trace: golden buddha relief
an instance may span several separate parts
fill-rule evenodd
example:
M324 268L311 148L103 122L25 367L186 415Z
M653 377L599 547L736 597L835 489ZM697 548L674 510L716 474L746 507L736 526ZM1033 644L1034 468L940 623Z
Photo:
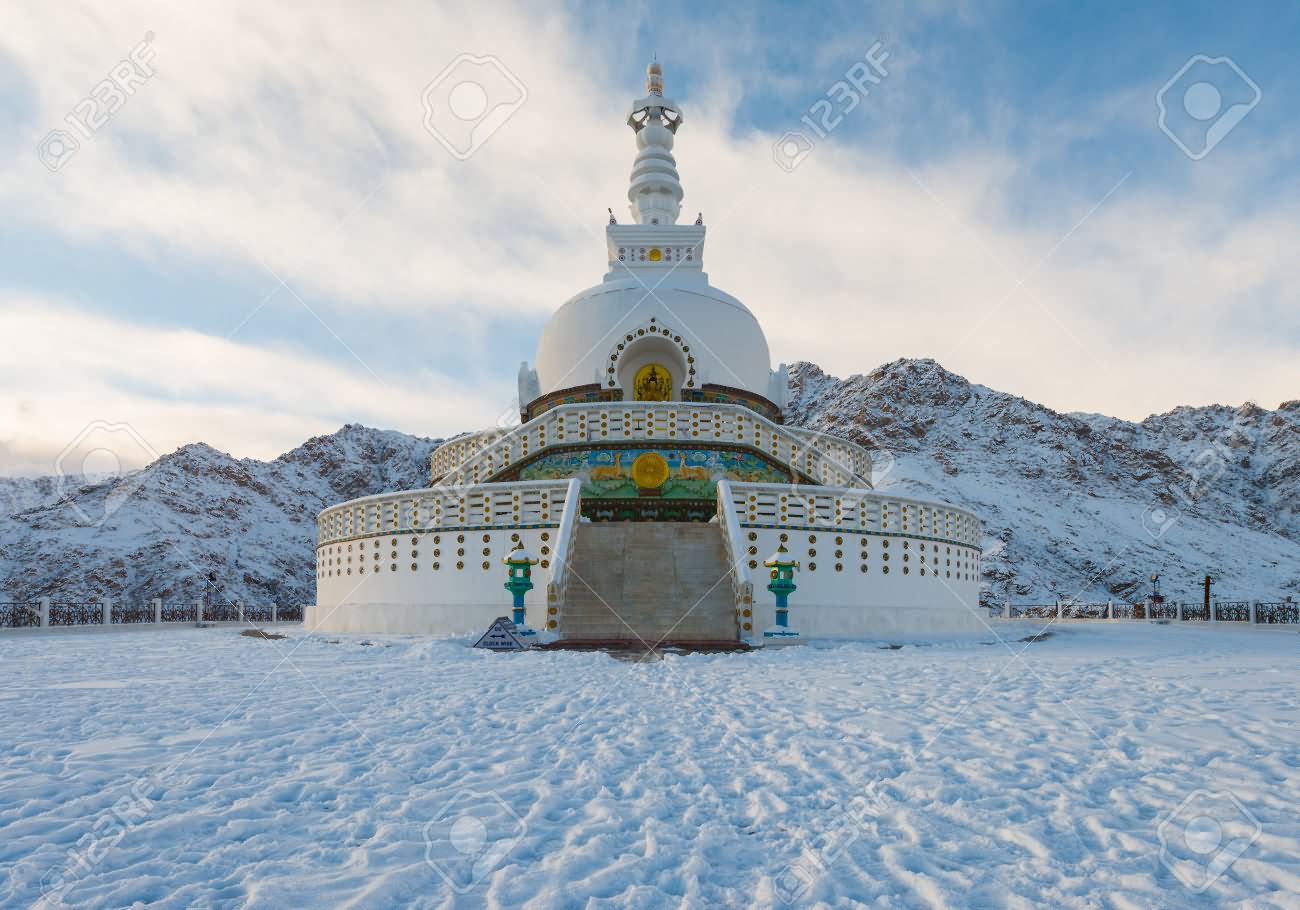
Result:
M635 376L634 383L634 399L641 401L670 401L673 397L673 382L671 374L666 368L658 364L649 364L639 369Z

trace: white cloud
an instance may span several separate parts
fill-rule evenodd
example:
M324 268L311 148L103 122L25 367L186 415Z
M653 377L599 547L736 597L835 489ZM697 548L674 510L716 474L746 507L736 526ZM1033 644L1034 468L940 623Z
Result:
M0 366L0 380L6 392L0 412L0 464L10 474L50 474L60 453L91 423L128 424L159 455L200 439L239 456L274 457L316 434L331 432L350 420L430 436L449 435L497 418L505 399L498 390L472 387L425 367L409 375L382 368L378 378L356 368L346 351L330 361L289 349L261 347L187 330L151 327L99 316L52 300L0 296L0 336L11 340ZM139 467L140 452L128 446L120 455L126 467Z
M310 301L328 323L333 307L438 315L449 326L445 344L486 316L549 312L604 272L602 229L606 204L624 218L626 181L634 149L623 106L639 89L641 63L624 59L624 37L635 22L595 35L561 12L483 4L390 4L369 12L335 7L298 15L252 3L206 7L116 3L111 18L75 2L0 23L0 45L35 86L39 125L52 127L149 29L155 33L157 73L57 176L46 173L33 155L0 173L0 198L17 223L53 229L90 252L121 247L158 258L185 257L257 275L264 263ZM1288 313L1300 277L1284 243L1299 232L1297 209L1286 195L1241 215L1230 184L1204 175L1182 195L1135 174L1015 292L1015 285L1122 175L1121 167L1087 187L1025 183L1026 162L1038 168L1079 124L1042 123L1027 150L972 142L910 174L904 158L890 146L825 142L791 175L771 163L772 133L734 134L735 105L747 102L720 61L708 85L674 84L672 53L663 52L669 90L688 106L677 149L689 216L702 209L711 228L706 266L716 284L740 296L761 318L777 358L814 360L843 375L901 356L932 356L970 378L1057 406L1137 417L1182 403L1257 399L1268 406L1300 394L1294 339L1272 338L1259 313ZM189 380L214 402L212 419L187 423L165 396L120 393L80 361L81 345L122 344L117 360L136 359L159 340L128 317L98 325L107 335L45 333L44 342L74 352L71 382L26 383L21 398L35 415L11 435L21 451L40 451L90 415L136 408L159 425L246 454L267 454L325 427L326 414L381 421L415 432L440 432L490 423L499 407L441 397L429 427L429 404L414 387L390 396L342 350L330 365L308 357L301 366L329 388L328 406L286 389L273 352L186 335L205 358L247 357L250 370L216 372ZM528 103L466 163L453 161L422 129L421 90L446 62L463 52L497 54L529 88ZM902 78L863 103L906 117ZM897 65L923 71L926 54L900 48ZM33 338L32 311L0 302ZM492 364L508 388L517 364ZM1035 194L1032 220L1020 198ZM117 367L92 357L105 374Z

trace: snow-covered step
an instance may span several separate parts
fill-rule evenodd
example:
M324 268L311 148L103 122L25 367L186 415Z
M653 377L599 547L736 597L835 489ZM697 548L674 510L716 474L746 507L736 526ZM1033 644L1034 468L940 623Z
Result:
M682 522L585 523L579 527L569 567L566 603L561 608L560 632L567 640L643 640L652 645L662 641L730 641L738 639L728 560L717 524Z

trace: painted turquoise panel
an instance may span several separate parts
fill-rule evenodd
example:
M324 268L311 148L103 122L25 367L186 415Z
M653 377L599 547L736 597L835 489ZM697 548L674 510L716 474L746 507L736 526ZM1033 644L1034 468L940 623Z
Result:
M550 453L521 469L519 480L548 480L582 477L581 496L603 498L639 498L645 495L631 478L631 467L636 458L646 452L657 452L669 464L669 478L658 490L658 496L667 499L712 499L715 495L716 481L723 478L745 482L784 483L790 479L786 473L753 453L730 450L649 447L645 448L594 449Z

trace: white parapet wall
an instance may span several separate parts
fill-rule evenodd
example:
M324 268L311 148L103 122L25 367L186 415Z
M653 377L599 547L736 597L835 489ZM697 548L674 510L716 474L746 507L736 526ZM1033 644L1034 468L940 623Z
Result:
M504 588L506 573L502 561L520 543L541 560L533 571L534 590L527 597L529 624L543 627L547 614L546 589L552 577L552 557L565 508L577 509L576 483L562 480L520 482L458 487L445 486L366 497L325 509L318 518L317 601L304 614L305 628L331 631L377 633L462 633L483 631L494 618L510 614L510 596Z
M985 628L984 612L978 609L982 527L975 515L951 505L857 489L798 485L732 483L727 486L738 528L744 569L749 572L753 587L752 629L741 628L748 636L775 624L774 596L766 590L769 574L762 564L782 543L800 566L795 576L797 590L790 598L790 626L808 638L851 638L977 631Z
M431 457L431 473L440 483L459 484L484 483L508 467L551 448L576 445L646 442L673 446L719 444L743 446L781 463L820 483L869 488L872 466L870 453L850 441L773 422L743 406L708 403L634 401L560 405L509 431L491 430L454 440L436 449Z
M975 631L985 628L979 598L981 524L973 514L953 506L850 487L723 482L719 485L719 509L728 546L738 570L733 587L743 639L760 643L762 630L776 622L764 561L782 544L800 564L790 605L790 625L807 638L856 638ZM444 634L481 632L496 617L510 614L502 560L520 543L540 560L533 573L534 589L527 598L529 624L542 629L557 621L562 632L564 575L553 561L561 556L578 519L580 481L571 479L434 487L358 499L324 510L318 519L317 602L305 611L305 627L339 632Z

